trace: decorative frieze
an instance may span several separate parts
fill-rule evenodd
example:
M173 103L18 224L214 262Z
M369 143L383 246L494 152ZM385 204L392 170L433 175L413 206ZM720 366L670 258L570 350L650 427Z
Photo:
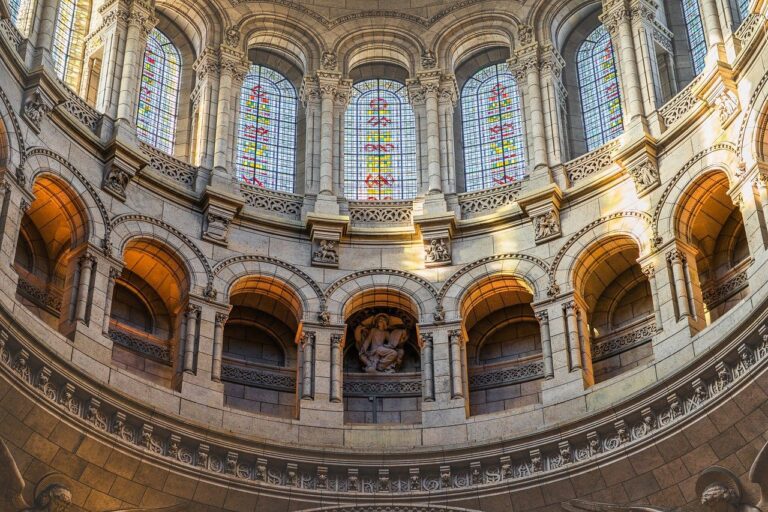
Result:
M122 330L113 325L108 332L108 336L112 342L150 359L167 365L171 364L170 350L168 346L162 345L157 341Z
M593 361L599 361L638 347L652 340L653 336L657 333L657 326L651 317L640 326L635 325L604 337L594 339L591 350Z
M285 371L280 371L276 369L269 369L261 367L244 366L224 361L222 365L221 380L256 387L276 390L286 392L294 392L296 389L296 379L293 372L289 370Z
M349 212L350 220L353 224L357 223L362 224L386 224L387 227L394 225L410 225L413 218L413 205L411 201L351 201L349 204Z
M519 364L515 364L503 368L474 373L469 376L469 386L472 391L484 389L488 389L526 382L544 377L544 365L543 361L535 361Z
M501 208L515 204L520 195L522 183L518 182L483 191L458 194L458 201L462 219L468 219L489 214Z
M588 153L565 164L565 173L571 186L575 185L580 181L588 177L598 173L610 167L614 162L612 154L621 145L618 139L604 145L592 152Z
M150 168L157 173L167 178L180 184L187 189L194 190L196 180L199 170L198 168L174 158L162 152L147 144L140 143L141 149L149 155L150 163Z
M270 191L257 186L241 183L240 186L240 191L245 201L245 205L252 208L263 211L269 214L275 215L293 220L300 220L303 202L303 198L298 195L274 191Z

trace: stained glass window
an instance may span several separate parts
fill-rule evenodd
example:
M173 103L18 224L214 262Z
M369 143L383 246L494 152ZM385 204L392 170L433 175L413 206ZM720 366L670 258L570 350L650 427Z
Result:
M738 8L741 22L743 21L748 17L750 9L749 10L751 0L738 0Z
M466 186L467 191L483 189L506 184L520 179L525 176L526 166L524 136L520 101L516 81L506 65L502 63L481 69L467 81L462 90L461 98Z
M29 6L29 0L10 0L9 4L10 12L10 18L13 24L21 31L20 22L23 22L27 17Z
M287 192L294 192L294 182L296 138L297 94L291 82L278 72L264 66L252 65L243 83L240 102L240 117L238 125L236 163L238 177L241 181L272 190Z
M137 118L137 132L140 140L168 154L172 154L175 137L181 69L181 57L179 51L171 41L159 30L153 29L148 38L144 58L139 95Z
M577 67L583 119L587 150L591 151L620 135L623 130L623 117L620 91L610 34L601 24L582 42L577 53Z
M415 118L407 97L405 86L399 82L383 79L372 79L356 83L352 89L351 100L345 116L344 161L344 189L346 198L354 200L401 200L415 197L417 188Z
M88 14L84 8L75 0L60 0L54 30L52 54L55 72L60 79L69 81L70 67L74 58L78 58L76 54L82 47L84 32L84 24Z
M707 46L705 38L702 19L698 0L682 0L683 16L684 16L694 71L697 74L703 70L707 51Z

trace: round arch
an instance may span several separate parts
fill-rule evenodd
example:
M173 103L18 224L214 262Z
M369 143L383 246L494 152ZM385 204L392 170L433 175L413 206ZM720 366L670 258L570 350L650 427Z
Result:
M357 272L344 277L336 281L327 288L325 293L326 305L332 323L342 324L345 318L344 309L351 298L363 291L376 288L398 291L411 298L416 305L416 317L420 323L428 323L433 322L438 303L436 291L428 281L416 275L403 271L384 269Z
M483 278L500 275L518 279L525 283L533 296L534 302L546 299L548 265L543 261L530 255L511 253L481 259L467 265L458 271L448 279L440 290L438 297L439 303L445 315L445 321L454 321L460 319L461 303L466 293L475 283Z
M233 287L238 280L250 276L267 276L281 281L287 285L289 289L299 297L301 304L301 310L304 320L313 321L317 319L317 315L324 309L324 299L322 291L315 281L308 275L296 267L273 258L258 256L240 256L221 261L213 268L214 280L214 288L219 294L219 301L228 302Z
M74 193L82 204L89 228L88 239L94 246L105 246L105 241L109 239L110 227L110 218L105 205L96 189L91 185L91 181L61 156L54 152L40 147L34 147L26 152L24 169L26 181L31 187L40 175L51 175L55 177Z
M23 157L25 150L25 146L20 125L15 113L9 100L4 91L0 90L0 166L15 171L22 167Z
M215 291L213 287L213 274L209 264L201 250L185 235L171 226L155 218L143 215L133 214L126 214L115 218L112 223L111 242L116 252L115 257L122 261L126 246L132 239L139 238L152 239L161 244L174 248L185 268L189 279L189 292L198 294L211 298L215 298Z
M652 224L654 235L657 239L657 244L669 240L662 240L659 235L663 233L674 233L675 228L674 221L674 213L688 185L696 180L698 175L717 169L725 172L731 184L736 181L736 169L738 169L738 155L734 146L729 143L721 143L706 149L696 154L671 178L659 199L653 215Z
M596 220L581 229L567 241L557 254L551 265L550 273L553 284L562 291L572 290L574 281L573 275L576 264L582 259L588 248L598 241L618 236L625 236L634 240L637 245L641 257L650 254L652 250L653 232L651 228L651 217L647 213L638 211L626 211L609 215Z

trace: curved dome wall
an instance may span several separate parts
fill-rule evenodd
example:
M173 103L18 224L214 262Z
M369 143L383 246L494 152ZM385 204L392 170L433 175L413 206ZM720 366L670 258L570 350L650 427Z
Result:
M0 3L0 430L3 464L19 468L25 501L55 499L53 484L66 488L74 510L100 511L178 506L180 510L592 510L576 499L702 511L704 490L731 489L730 505L760 506L765 425L767 194L764 154L768 4L758 1L724 10L710 0L680 7L674 2L435 2L374 10L301 2L79 2L43 0ZM66 17L73 39L60 28Z

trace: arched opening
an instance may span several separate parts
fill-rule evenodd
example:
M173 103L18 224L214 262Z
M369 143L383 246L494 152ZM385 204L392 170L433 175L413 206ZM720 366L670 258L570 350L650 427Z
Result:
M186 268L177 255L168 247L152 239L133 239L123 249L124 267L116 279L111 306L108 333L113 343L112 359L115 364L162 386L169 387L173 385L174 377L180 367L179 339L189 287L189 281Z
M401 292L389 289L375 288L360 293L350 299L343 310L347 327L344 340L343 373L344 423L390 424L412 424L421 423L422 382L421 377L421 358L416 323L419 316L414 302Z
M70 331L74 317L74 304L80 270L78 263L88 237L88 224L85 209L76 193L58 178L44 173L33 184L34 200L22 217L14 261L14 268L18 274L17 299L47 324L65 334Z
M649 281L638 263L639 249L635 240L626 236L616 236L596 242L584 250L574 268L574 288L578 305L585 309L592 370L595 384L653 360L652 337L661 326L656 325L653 297Z
M224 384L225 402L230 407L277 417L292 418L297 416L296 392L297 386L297 341L302 315L301 303L295 292L285 283L273 277L251 276L238 280L230 291L231 310L224 326L221 379Z
M698 278L706 321L708 326L749 294L747 268L751 261L749 249L741 211L728 194L729 180L724 171L712 171L701 176L689 185L676 208L675 227L678 238L690 246L695 254L695 268L691 268Z
M470 414L475 415L507 410L540 403L541 382L544 377L540 329L532 307L533 294L528 284L516 277L504 275L497 275L483 279L468 290L462 301L461 312L467 337L466 356L470 402Z

